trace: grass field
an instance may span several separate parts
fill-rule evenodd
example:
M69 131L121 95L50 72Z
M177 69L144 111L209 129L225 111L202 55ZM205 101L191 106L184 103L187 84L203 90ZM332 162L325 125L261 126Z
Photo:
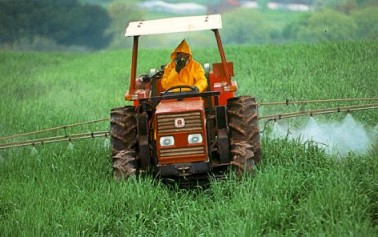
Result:
M101 138L75 142L71 145L67 142L41 146L0 150L0 235L9 236L73 235L168 236L282 236L378 236L378 143L376 139L366 155L351 154L342 158L328 154L316 146L286 139L270 139L264 132L262 141L263 161L254 176L248 174L237 180L232 173L226 180L212 183L210 188L205 190L173 190L147 177L139 181L117 182L113 180L107 140ZM62 125L108 117L111 108L124 105L123 95L128 86L130 50L87 53L0 52L0 137ZM234 62L235 77L239 85L239 95L255 95L260 102L275 101L332 98L377 97L378 79L378 45L376 41L363 42L342 42L307 45L303 44L226 47L227 60ZM139 74L168 62L170 49L148 49L140 52ZM353 118L370 131L377 126L378 110L352 113ZM215 49L200 49L192 45L194 56L200 62L214 62L219 60ZM67 129L67 133L107 130L109 123L105 122L77 129ZM276 112L303 109L302 107L261 107L260 116ZM317 119L323 121L341 121L346 114L321 115ZM294 125L304 122L305 118L290 120Z

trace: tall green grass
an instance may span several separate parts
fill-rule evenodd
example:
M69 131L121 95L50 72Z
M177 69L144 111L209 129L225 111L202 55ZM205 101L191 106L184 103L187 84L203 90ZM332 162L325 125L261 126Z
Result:
M72 143L73 149L66 142L42 146L0 150L0 234L6 236L83 235L232 236L282 235L337 236L376 236L378 232L378 147L377 143L365 156L350 155L342 159L328 155L322 150L312 145L289 140L270 140L263 135L262 143L263 161L254 175L246 175L239 180L231 173L224 181L214 181L208 189L186 190L176 190L146 177L138 181L133 179L126 182L113 181L108 148L104 139L85 140ZM73 53L0 52L0 107L0 137L8 135L72 123L107 117L111 108L124 105L123 94L127 90L130 62L130 50L81 54ZM235 77L239 85L239 95L255 95L259 101L278 101L286 99L306 99L364 97L377 97L378 67L377 63L378 47L376 42L342 43L306 45L301 44L293 45L226 48L227 59L234 62ZM148 72L149 68L158 67L169 60L169 49L159 50L145 50L140 53L139 74ZM369 127L377 126L378 111L354 112L353 117ZM201 62L214 62L213 57L218 58L216 50L192 47L196 59ZM76 129L67 129L67 133L108 129L108 122ZM260 115L274 112L279 108L260 108ZM338 120L340 115L321 118Z

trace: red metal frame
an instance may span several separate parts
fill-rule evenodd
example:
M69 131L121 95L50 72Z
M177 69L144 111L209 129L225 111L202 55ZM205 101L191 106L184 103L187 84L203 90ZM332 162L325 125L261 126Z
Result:
M218 48L220 55L222 63L223 69L224 75L225 73L224 77L226 80L227 84L230 84L231 82L231 76L228 70L227 63L224 51L221 40L219 31L218 29L214 29L213 32L215 33L215 37L217 42Z
M136 76L137 68L138 52L139 36L134 36L133 39L132 59L131 68L130 81L129 86L129 90L125 97L126 100L131 100L131 96L134 92L136 89Z

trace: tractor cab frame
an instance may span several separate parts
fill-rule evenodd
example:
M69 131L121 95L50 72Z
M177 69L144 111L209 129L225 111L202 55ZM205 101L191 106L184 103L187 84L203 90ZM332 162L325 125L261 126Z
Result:
M213 70L210 77L213 80L208 83L210 91L218 91L223 93L220 96L220 104L226 104L227 99L234 97L234 93L237 89L237 83L230 80L234 75L232 62L227 62L226 59L219 31L222 27L221 15L216 14L214 15L184 17L177 17L164 19L144 21L134 22L130 22L126 30L125 37L133 37L132 58L131 64L129 89L125 96L125 100L132 100L137 102L137 99L150 97L150 92L148 88L138 89L136 80L137 76L137 63L138 59L139 37L148 35L200 31L209 30L213 31L215 36L221 61L221 63L217 63L213 65ZM156 89L158 94L163 91L159 85L155 85L152 90Z

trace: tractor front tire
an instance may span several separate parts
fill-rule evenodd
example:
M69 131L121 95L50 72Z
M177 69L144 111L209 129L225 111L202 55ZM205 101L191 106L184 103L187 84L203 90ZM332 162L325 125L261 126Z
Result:
M110 114L111 118L110 121L110 137L112 158L114 175L116 179L127 178L133 174L138 173L139 169L136 159L137 155L136 151L137 143L137 127L135 107L131 106L125 106L112 109Z
M131 150L123 150L119 152L114 156L113 157L113 166L114 178L119 181L125 179L125 180L129 178L131 176L136 175L139 171L136 159L136 156L135 151Z
M231 164L235 166L238 174L253 171L255 164L260 161L260 137L258 123L258 118L257 103L254 97L247 96L242 96L229 99L228 102L228 122L230 138L231 153L232 159Z

